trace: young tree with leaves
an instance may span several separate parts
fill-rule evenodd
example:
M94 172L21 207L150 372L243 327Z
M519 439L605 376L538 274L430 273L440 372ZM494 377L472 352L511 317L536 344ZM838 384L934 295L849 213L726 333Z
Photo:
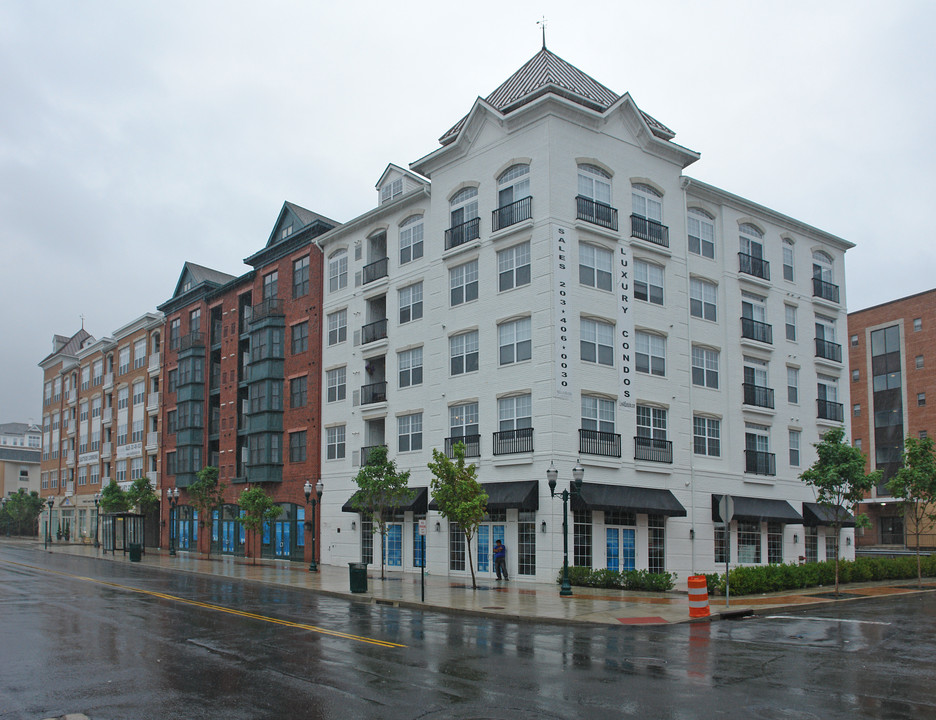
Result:
M129 511L132 506L126 492L119 485L116 481L112 479L109 484L102 489L101 493L100 508L103 513L124 513Z
M438 450L433 448L433 461L427 465L433 476L430 483L433 498L442 516L459 527L465 536L473 588L477 588L471 548L474 536L486 513L488 496L476 478L477 469L475 465L465 463L465 444L458 441L453 447L454 461Z
M903 465L887 484L887 489L898 500L908 526L908 533L915 537L918 583L918 587L922 588L922 574L920 549L921 537L925 531L933 531L936 526L936 450L933 439L928 437L919 439L907 436L904 448Z
M865 526L868 522L866 517L856 512L858 504L879 479L880 471L865 474L866 459L862 452L848 443L843 428L833 428L822 435L819 443L814 444L818 457L815 463L800 475L800 479L814 488L818 505L823 506L831 519L837 547L842 526L847 519L849 510L854 514L856 526ZM835 596L839 596L839 551L835 557Z
M264 523L274 521L280 516L282 509L264 490L261 486L255 485L244 490L237 499L237 503L244 513L239 520L244 527L249 531L249 542L245 544L245 557L252 557L252 564L256 563L257 552L250 553L248 549L252 543L256 545L255 539L262 531Z
M227 484L219 480L219 468L212 466L205 466L196 473L197 480L189 486L188 491L191 502L198 513L200 527L207 528L208 543L207 557L210 559L212 514L223 502Z
M44 502L37 491L26 492L22 490L5 497L0 510L0 528L8 534L27 535L38 535L38 519L44 506Z
M130 487L126 492L126 497L130 508L138 508L141 513L145 514L153 510L159 504L159 499L154 490L152 484L146 476L135 479L132 483Z
M375 533L379 534L381 539L381 579L385 579L385 554L384 549L388 522L387 517L388 511L410 502L414 493L408 486L410 471L399 472L394 461L388 459L388 450L385 445L372 447L361 469L354 480L359 489L354 495L351 502L352 507L363 516L370 516Z

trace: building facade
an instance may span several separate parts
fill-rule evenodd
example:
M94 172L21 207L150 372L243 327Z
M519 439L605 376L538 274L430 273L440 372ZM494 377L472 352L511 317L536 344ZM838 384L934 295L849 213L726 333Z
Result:
M869 470L880 470L883 477L862 506L862 511L871 521L870 527L859 530L857 544L864 548L904 548L917 542L908 529L903 514L885 484L901 466L905 437L925 438L936 429L936 414L932 404L936 394L936 360L933 356L936 345L936 290L931 290L848 314L848 320L852 440L869 458ZM936 547L936 528L920 537L920 544L930 548Z
M644 568L688 574L723 567L726 553L732 563L788 562L853 551L851 529L838 544L828 528L818 527L813 494L797 477L816 458L812 445L826 428L846 425L847 369L839 338L845 326L844 240L683 174L699 154L675 144L673 131L640 110L628 94L618 95L544 48L440 138L441 147L404 169L391 164L377 183L377 207L318 238L325 261L322 435L323 562L380 561L381 552L391 570L412 571L425 561L432 572L458 576L468 573L465 540L429 503L427 466L433 449L448 453L461 441L489 496L488 513L471 550L481 577L493 577L492 543L505 540L511 577L551 582L562 563L562 506L548 491L545 472L553 463L566 485L577 462L586 469L582 494L571 501L570 564L617 569ZM352 512L353 478L374 445L385 445L416 491L413 501L393 511L385 547L376 546L369 520ZM717 502L726 493L736 498L728 535L717 521ZM426 541L417 534L420 519L428 520Z
M0 424L0 447L23 448L38 450L42 448L42 429L37 425L30 423L24 423L12 422Z

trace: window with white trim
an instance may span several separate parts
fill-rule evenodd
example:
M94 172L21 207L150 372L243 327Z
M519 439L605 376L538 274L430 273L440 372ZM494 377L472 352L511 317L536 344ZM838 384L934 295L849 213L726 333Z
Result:
M529 284L531 280L531 265L530 242L525 242L497 253L499 280L498 287L499 291L503 291Z
M384 204L393 200L403 194L403 178L399 177L395 179L387 182L380 188L380 204Z
M660 305L664 305L664 267L638 259L634 261L634 298Z
M580 349L582 361L600 364L609 366L613 366L614 325L590 318L581 318L581 327Z
M688 246L689 252L707 258L714 259L715 254L714 243L715 232L713 218L703 210L696 208L688 208L688 231L689 241Z
M331 346L343 342L347 340L347 310L344 309L327 315L328 331L328 345Z
M339 367L326 371L326 401L330 403L342 401L346 399L346 366Z
M146 336L135 341L133 348L134 360L134 368L137 369L144 367L147 361L147 341Z
M455 306L478 299L478 260L473 260L449 269L450 291L450 306Z
M582 429L608 433L615 433L615 401L606 398L588 395L581 396Z
M744 223L739 226L740 248L741 252L754 258L763 260L764 256L763 233L758 228L748 223Z
M643 218L662 224L662 196L657 190L646 184L632 184L632 213Z
M697 386L715 389L719 388L719 352L714 349L693 345L691 353L692 383Z
M693 416L693 442L694 454L716 457L720 456L720 419L699 415Z
M502 323L498 326L499 360L500 366L531 359L532 346L531 339L531 320L528 316L515 320Z
M422 412L398 416L398 451L401 452L413 451L422 449Z
M711 321L717 321L717 287L714 283L698 278L690 278L690 312L691 316Z
M667 441L667 410L663 408L641 405L637 405L636 412L636 419L637 437L663 441Z
M528 428L532 428L532 398L530 394L498 398L498 431L505 431Z
M787 380L788 402L792 404L798 404L799 368L787 366Z
M341 249L331 255L328 262L328 284L329 292L334 292L347 286L348 272L348 255L347 250Z
M141 380L134 382L132 388L133 393L132 397L133 405L140 405L144 404L146 399L145 386L145 381Z
M423 216L419 215L413 215L403 221L400 227L399 239L400 249L400 264L402 265L422 257L423 255L423 233L424 227Z
M450 375L457 375L478 371L479 350L478 331L472 331L451 336L449 340L450 350Z
M783 276L784 280L794 281L794 246L792 241L785 237L782 242L782 254Z
M833 262L831 256L824 252L815 250L812 254L813 264L813 278L828 283L833 283Z
M498 177L498 207L503 208L515 202L530 196L530 165L518 164L512 166Z
M404 324L422 318L423 314L423 285L421 281L403 288L399 289L399 323Z
M794 467L800 466L801 431L797 430L789 430L789 464Z
M785 305L785 325L786 339L792 341L796 341L796 307L791 305Z
M661 376L665 376L666 358L666 342L663 336L642 331L637 331L635 335L636 353L636 370L640 372Z
M608 291L612 291L612 269L613 255L610 250L586 243L579 243L579 276L580 284Z
M590 164L579 164L578 169L578 194L583 197L605 205L611 206L611 176L601 168Z
M119 349L119 361L118 374L124 374L130 371L130 346L126 346Z
M399 387L403 388L422 384L423 376L423 347L418 347L404 351L398 352L399 383Z
M326 459L330 460L337 459L345 458L345 425L340 425L326 428Z
M475 436L479 434L479 407L477 402L474 402L457 405L449 406L449 418L450 436L453 438L462 438Z

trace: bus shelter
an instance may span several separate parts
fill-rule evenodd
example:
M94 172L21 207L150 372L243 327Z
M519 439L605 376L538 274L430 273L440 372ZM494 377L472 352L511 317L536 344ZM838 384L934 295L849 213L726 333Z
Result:
M144 515L133 513L109 513L101 515L100 521L101 541L104 551L115 553L119 551L125 554L136 548L142 553L144 542Z

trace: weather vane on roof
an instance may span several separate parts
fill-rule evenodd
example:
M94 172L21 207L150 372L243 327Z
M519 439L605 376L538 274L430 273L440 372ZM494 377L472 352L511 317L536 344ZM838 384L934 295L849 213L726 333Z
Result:
M537 21L537 25L541 27L542 35L542 48L546 50L546 40L545 35L547 23L545 16L543 16L541 20Z
M84 329L84 324L85 316L82 314L80 314L81 324L82 329Z

